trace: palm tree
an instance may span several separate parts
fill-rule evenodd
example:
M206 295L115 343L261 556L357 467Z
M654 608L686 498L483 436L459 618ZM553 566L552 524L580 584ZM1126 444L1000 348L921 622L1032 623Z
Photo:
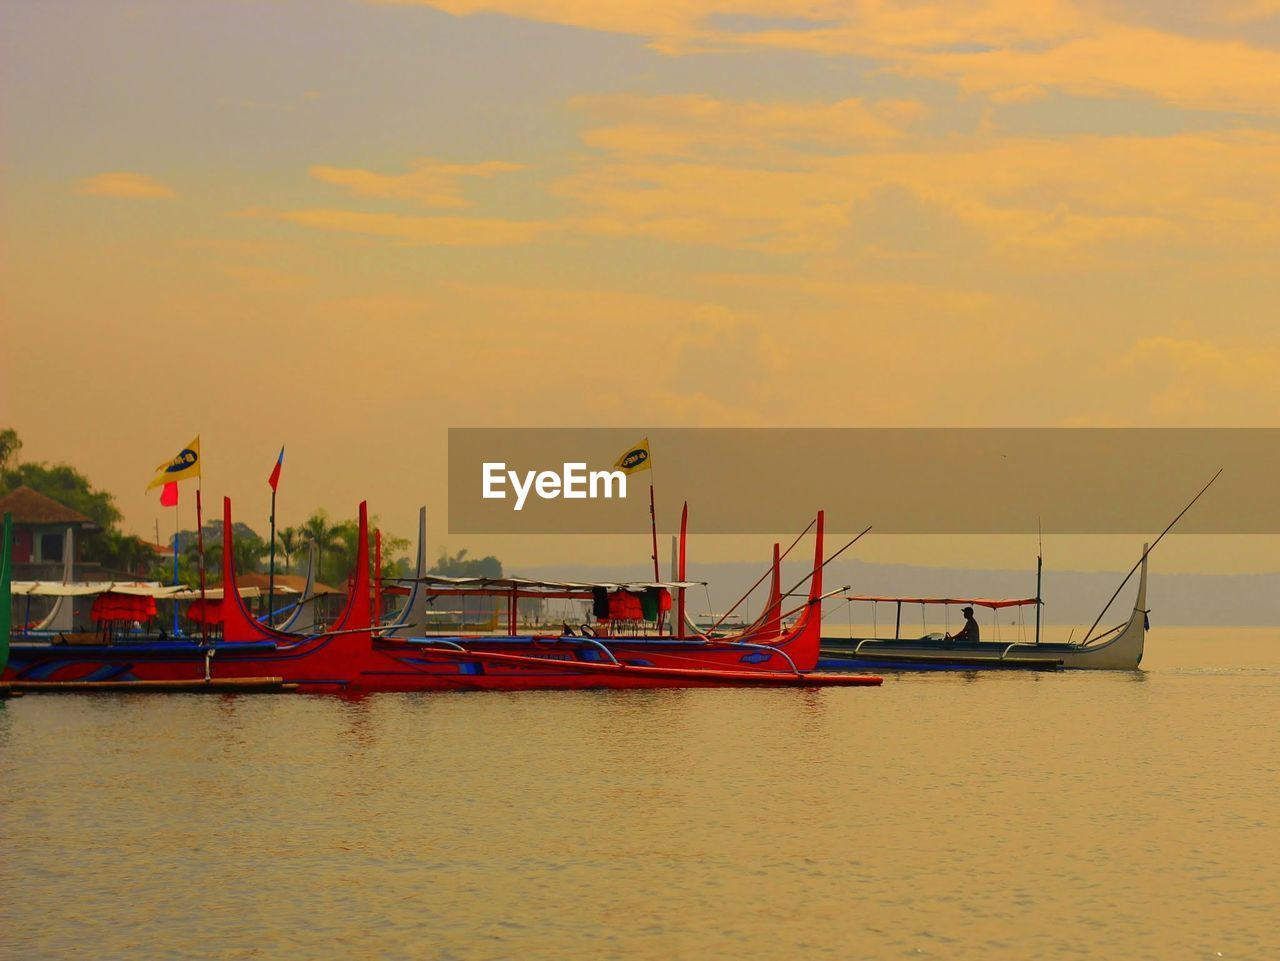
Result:
M302 533L295 527L286 527L277 532L277 546L284 555L286 571L291 571L292 557L298 552L302 545Z
M320 508L302 525L301 534L306 542L315 546L317 553L317 577L319 578L323 569L324 551L333 549L336 545L340 529L338 525L331 524L327 512Z
M256 572L260 568L263 555L267 552L267 546L260 538L250 535L241 535L235 537L232 544L233 554L233 559L237 572L242 573Z

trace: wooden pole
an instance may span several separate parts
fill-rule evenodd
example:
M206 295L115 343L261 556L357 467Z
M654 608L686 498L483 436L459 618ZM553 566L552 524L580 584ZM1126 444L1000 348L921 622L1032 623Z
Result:
M382 561L382 546L380 529L375 529L375 561L374 586L374 614L372 623L376 626L380 623L382 603L382 583L381 579Z
M661 580L658 557L658 550L656 524L656 517L654 493L654 486L651 482L649 486L650 501L649 508L651 520L652 548L652 559L655 584ZM658 634L662 635L662 626L661 615L659 611L658 626Z
M678 553L677 580L683 583L686 578L686 553L688 506L686 501L683 505L681 519L681 523ZM686 637L686 589L682 587L678 589L677 620L677 636L682 639Z
M1042 556L1038 555L1037 559L1036 604L1035 644L1039 646L1041 635L1041 611L1042 601L1041 597L1042 587Z
M198 481L196 498L197 516L197 527L199 562L199 581L201 601L201 635L202 643L208 644L208 615L206 599L206 569L204 552L201 487ZM227 573L224 571L224 600L227 590L236 590L234 583L226 585ZM222 537L226 538L230 532L224 530Z
M1091 626L1080 644L1085 646L1090 640L1094 631L1125 585L1149 554L1163 538L1212 485L1223 472L1221 467L1210 480L1168 525L1148 548L1144 544L1144 550L1141 558L1129 571Z
M719 628L724 621L729 617L772 572L773 568L771 565L758 579L738 601L725 612L721 616L706 633L710 634ZM816 521L810 521L804 530L795 538L790 546L781 555L779 561L784 560L807 533L815 526Z
M273 486L271 498L270 525L271 534L270 539L269 582L267 612L267 623L270 628L274 625L274 585L275 563L276 533L276 490Z
M175 504L175 532L173 538L173 585L177 586L179 582L179 532L178 509ZM179 623L178 606L175 601L172 605L172 629L175 639L179 632Z

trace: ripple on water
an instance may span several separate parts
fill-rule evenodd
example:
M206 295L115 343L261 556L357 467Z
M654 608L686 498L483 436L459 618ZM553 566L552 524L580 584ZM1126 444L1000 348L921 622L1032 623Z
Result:
M636 692L499 696L377 696L365 698L31 697L0 706L1 931L15 958L113 957L192 958L671 959L881 958L1276 957L1280 934L1273 894L1280 885L1274 798L1280 706L1275 673L1190 671L1176 665L1134 678L1082 674L900 677L878 690Z

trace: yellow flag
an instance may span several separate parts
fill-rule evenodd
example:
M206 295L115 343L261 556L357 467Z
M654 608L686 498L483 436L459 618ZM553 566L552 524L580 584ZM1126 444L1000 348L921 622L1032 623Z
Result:
M617 461L614 466L625 474L629 475L639 471L651 469L651 458L648 438L646 437L638 444L628 449Z
M199 436L197 435L190 443L173 458L157 466L156 475L147 487L148 492L155 487L193 477L201 477L201 465L199 447Z

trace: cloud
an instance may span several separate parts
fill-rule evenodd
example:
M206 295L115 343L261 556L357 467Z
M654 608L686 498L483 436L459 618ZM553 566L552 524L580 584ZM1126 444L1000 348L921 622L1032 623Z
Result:
M503 173L524 169L523 165L498 161L489 161L472 164L449 164L426 158L415 162L410 171L403 174L383 174L363 169L314 166L310 169L311 176L318 180L346 187L358 196L409 200L427 207L460 208L470 205L462 195L462 178L487 178Z
M641 96L637 95L579 96L570 101L571 110L602 124L584 134L584 141L594 148L637 156L705 157L711 154L729 158L745 153L758 155L762 146L775 144L790 151L827 152L863 149L905 138L908 126L927 112L925 105L913 100L887 100L869 103L858 97L834 102L738 102L718 100L704 95Z
M544 222L454 217L448 216L431 217L362 212L323 208L290 210L275 210L256 208L237 212L236 216L278 220L320 230L382 237L400 241L408 245L463 246L508 246L528 243L549 231L550 225Z
M85 195L124 198L166 199L176 197L176 192L170 187L144 174L126 171L114 171L99 174L77 181L76 192Z
M1280 52L1247 43L1247 32L1232 40L1211 35L1222 25L1243 24L1274 16L1280 7L1274 0L1235 0L1216 12L1204 12L1201 24L1187 19L1176 28L1135 26L1123 18L1137 15L1122 8L1112 17L1102 5L1066 0L917 0L909 3L862 0L614 0L605 4L578 0L389 0L427 5L458 15L486 12L644 37L654 48L673 55L722 50L783 49L832 56L854 55L879 60L886 69L909 75L944 78L969 91L1005 101L1032 96L1037 88L1053 88L1095 96L1148 96L1173 104L1201 109L1280 114Z
M941 52L904 56L898 68L904 74L949 78L965 90L1006 99L1029 87L1053 87L1076 95L1111 97L1137 93L1187 108L1280 114L1280 53L1250 46L1242 42L1193 38L1152 29L1101 22L1087 35L1069 38L1046 49L1003 48L973 52Z
M1156 336L1137 340L1120 361L1120 369L1152 378L1149 406L1154 415L1185 420L1207 415L1220 421L1226 416L1240 423L1269 418L1266 411L1274 410L1274 400L1280 389L1280 350L1272 345L1247 344L1225 345L1202 339Z
M632 97L576 98L574 108L599 123L581 135L594 152L552 188L573 206L566 223L580 233L789 254L826 254L848 244L851 229L869 251L935 254L950 245L964 255L986 248L1010 264L1053 271L1089 264L1108 270L1153 254L1218 245L1221 251L1266 246L1280 236L1280 134L1249 130L1156 137L1124 136L1014 137L987 130L969 136L902 135L901 128L883 120L883 106L847 100L836 104L730 103L703 97ZM869 202L876 197L900 199L892 216ZM904 213L915 227L909 239L897 218ZM837 123L842 115L862 122Z

